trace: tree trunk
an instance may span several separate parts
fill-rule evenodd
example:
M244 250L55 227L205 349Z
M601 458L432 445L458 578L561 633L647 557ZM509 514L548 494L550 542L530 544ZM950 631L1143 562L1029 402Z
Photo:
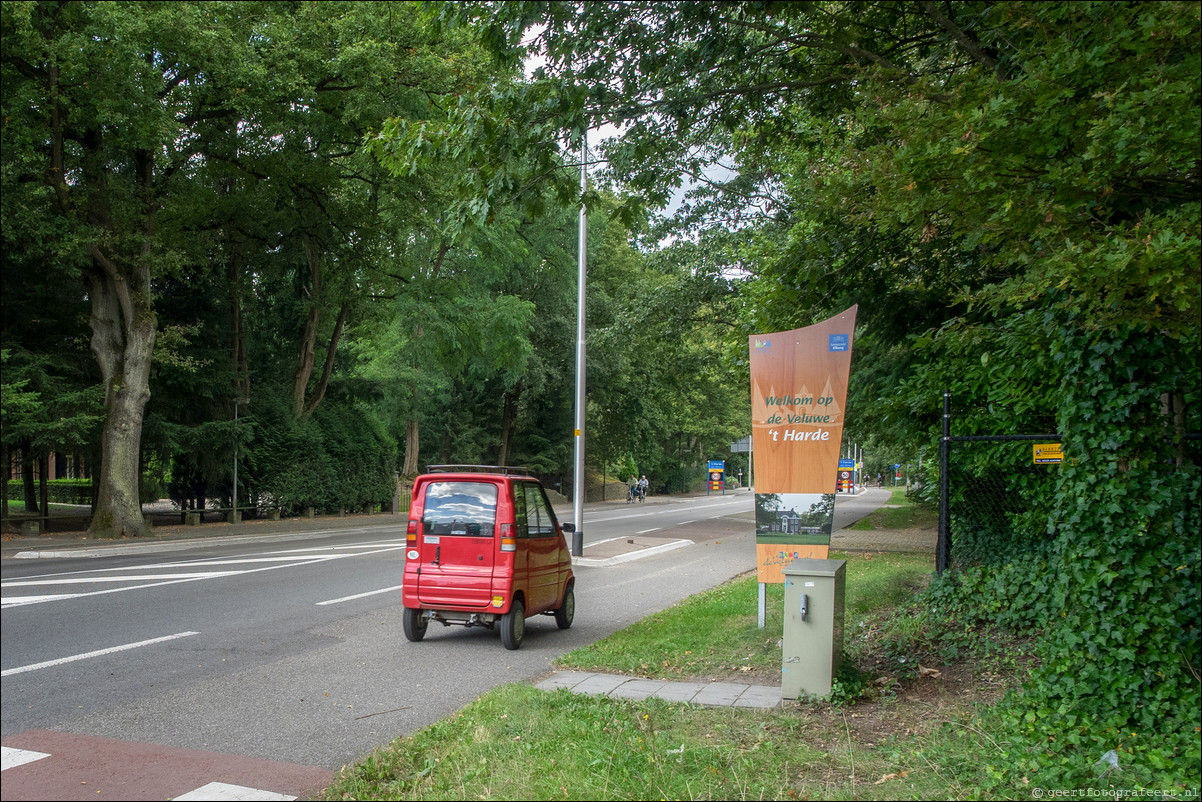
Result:
M349 313L349 305L343 304L336 319L334 330L331 336L324 365L322 374L310 399L305 405L303 416L306 418L311 416L324 397L332 373L339 340Z
M293 415L298 420L304 415L306 392L315 364L315 345L320 314L321 282L320 259L317 246L305 237L304 247L310 273L309 304L304 332L302 336L298 365L294 378L293 391Z
M94 238L88 245L91 262L84 269L91 305L91 348L98 362L105 394L99 475L94 475L95 507L88 534L96 539L143 535L145 527L138 495L140 444L145 406L149 399L149 375L158 325L153 308L149 261L154 245L154 202L155 149L136 147L128 153L141 206L138 211L139 227L113 223L109 181L114 177L114 153L105 149L104 129L98 124L84 128L76 139L81 148L80 173L69 181L65 155L65 114L60 95L58 67L47 68L50 123L50 161L46 177L64 219L85 222ZM139 251L121 258L103 250L101 243L129 242L135 231L140 239Z
M0 462L4 467L3 482L3 494L0 498L0 519L7 519L9 514L9 482L11 478L12 469L11 462L11 453L7 443L0 442Z
M250 395L250 383L248 359L246 349L242 295L242 279L244 260L243 253L244 245L239 242L235 242L227 227L227 242L231 243L232 255L229 271L229 279L231 290L231 299L230 318L232 335L231 352L235 382L235 398L248 399Z
M507 466L512 442L513 432L516 427L517 407L521 392L521 387L520 383L503 394L503 402L501 428L501 441L497 465Z
M406 433L405 456L401 475L406 478L412 478L420 473L419 460L419 425L416 417L412 417L406 421Z
M49 463L48 456L44 455L39 457L38 461L39 471L39 501L40 515L42 520L41 531L46 531L49 514L48 483L48 477Z
M22 469L21 467L23 492L26 512L39 512L36 493L34 461L28 444L22 444Z
M149 268L136 265L123 274L105 257L93 250L94 266L87 274L92 308L90 321L93 334L91 346L100 367L105 394L105 413L101 439L102 450L96 508L88 533L94 538L114 538L143 535L145 528L138 492L141 436L145 406L150 397L149 377L157 323L151 304Z

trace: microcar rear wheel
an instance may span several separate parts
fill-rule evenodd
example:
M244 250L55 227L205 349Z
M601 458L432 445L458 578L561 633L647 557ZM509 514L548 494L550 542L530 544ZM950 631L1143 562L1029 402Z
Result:
M515 650L519 648L523 640L525 623L524 606L520 599L515 599L511 605L509 612L502 615L500 625L502 645L508 650Z
M557 626L561 630L570 628L574 618L575 605L574 596L574 583L570 583L566 588L563 602L560 608L555 610L554 615Z
M424 616L422 609L404 608L403 617L403 627L404 633L407 639L412 642L418 642L422 640L426 634L428 623L428 619Z

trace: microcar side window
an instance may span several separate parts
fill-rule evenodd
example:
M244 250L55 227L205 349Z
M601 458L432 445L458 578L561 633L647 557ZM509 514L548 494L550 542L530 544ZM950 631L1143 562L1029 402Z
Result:
M423 515L423 532L428 535L475 536L492 536L495 526L498 491L496 486L488 483L470 482L434 482L427 485Z
M554 521L541 488L535 484L525 483L524 488L526 498L527 516L530 537L546 537L555 535Z
M515 524L515 536L518 538L526 538L530 536L532 532L528 525L526 494L523 488L523 484L519 483L513 486L513 500Z

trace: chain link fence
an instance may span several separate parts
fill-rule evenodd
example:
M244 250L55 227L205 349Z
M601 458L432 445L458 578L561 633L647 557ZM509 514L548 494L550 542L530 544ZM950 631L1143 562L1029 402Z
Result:
M950 396L945 393L939 476L939 536L936 554L936 569L939 574L948 569L1005 563L1027 556L1041 557L1049 552L1055 533L1050 530L1050 517L1056 494L1060 465L1058 461L1039 462L1048 457L1047 449L1036 450L1042 446L1060 444L1059 434L1030 434L951 436ZM1183 459L1197 465L1202 448L1202 441L1197 433L1190 433L1183 442Z
M940 547L937 554L937 570L1010 562L1025 555L1038 555L1047 551L1052 539L1048 523L1059 471L1058 463L1034 464L1033 445L1058 443L1060 438L1053 435L1011 435L1007 436L951 437L947 441L946 492L941 494L940 525Z

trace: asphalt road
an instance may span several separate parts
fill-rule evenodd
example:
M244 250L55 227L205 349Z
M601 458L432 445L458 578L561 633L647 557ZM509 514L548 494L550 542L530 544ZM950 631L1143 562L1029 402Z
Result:
M403 521L261 537L213 538L204 543L171 543L172 550L118 547L87 556L3 561L3 744L28 750L49 742L63 752L91 752L127 766L141 748L168 748L181 771L217 754L232 760L271 761L245 773L263 777L274 762L295 768L293 779L276 781L274 791L294 794L400 735L409 734L452 713L494 686L545 676L554 658L755 567L751 493L654 502L590 505L585 518L585 557L601 551L603 542L686 545L617 564L585 560L576 566L577 613L572 629L559 631L551 617L531 618L521 650L505 651L496 631L433 627L423 642L411 644L402 635L400 593L404 538ZM104 778L104 766L89 765L92 787L80 787L79 775L50 762L9 769L6 748L3 799L126 799L179 797L166 780ZM841 498L835 513L839 528L880 504Z
M551 617L531 619L521 650L505 651L495 631L437 627L418 645L402 637L400 594L404 533L401 523L268 538L216 538L202 544L172 544L176 550L113 548L103 556L3 561L3 728L6 747L24 733L69 734L335 770L393 739L439 720L500 684L533 679L548 672L555 657L754 567L750 494L669 503L601 506L586 515L586 543L628 537L693 540L693 544L618 565L577 566L577 614L573 628L560 632ZM4 798L73 798L48 789L49 796L11 795L22 767L5 772Z

